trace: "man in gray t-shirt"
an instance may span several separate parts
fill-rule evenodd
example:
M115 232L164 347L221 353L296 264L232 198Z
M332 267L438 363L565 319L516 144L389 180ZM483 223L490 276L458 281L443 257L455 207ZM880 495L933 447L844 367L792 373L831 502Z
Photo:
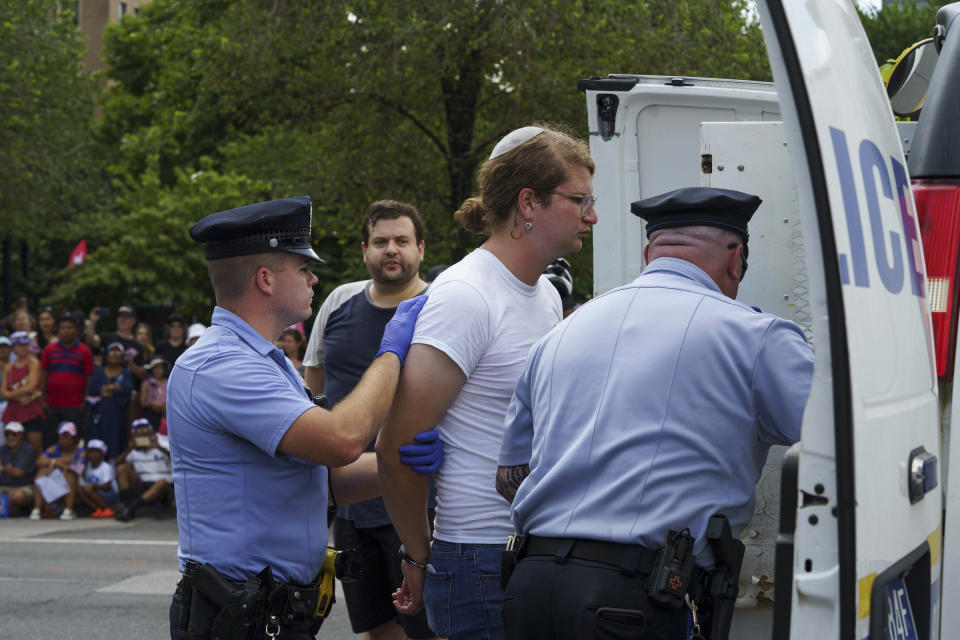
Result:
M306 382L313 392L326 394L331 408L351 392L376 355L386 325L401 302L424 292L428 285L418 276L424 248L422 221L414 206L396 201L379 201L371 204L364 222L361 247L371 280L343 284L330 294L319 310L304 359ZM371 640L404 636L413 639L431 638L437 635L430 630L423 612L413 616L398 614L392 603L392 593L401 586L402 578L399 553L400 541L381 498L340 506L333 527L334 544L339 549L357 549L365 571L361 579L342 584L353 633L364 633ZM370 441L367 450L373 451L374 442Z
M27 507L33 505L34 491L33 483L35 478L37 453L33 446L24 440L24 427L18 422L9 422L4 427L4 443L0 448L0 494L6 494L11 507Z

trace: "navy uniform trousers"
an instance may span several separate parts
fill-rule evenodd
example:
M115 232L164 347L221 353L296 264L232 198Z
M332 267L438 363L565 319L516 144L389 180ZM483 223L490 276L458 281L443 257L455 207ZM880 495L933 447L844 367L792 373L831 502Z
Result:
M645 573L628 576L621 574L619 567L570 557L562 565L549 556L526 556L519 561L506 588L503 605L503 617L507 638L511 640L597 639L602 640L681 640L686 637L688 609L663 607L649 600L645 592L649 576Z

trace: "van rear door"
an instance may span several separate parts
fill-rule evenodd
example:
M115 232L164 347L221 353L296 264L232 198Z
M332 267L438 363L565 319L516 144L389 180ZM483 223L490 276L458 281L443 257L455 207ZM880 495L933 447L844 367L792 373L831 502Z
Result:
M938 632L941 495L938 485L939 438L937 388L922 251L906 165L886 94L853 3L848 0L801 2L770 0L757 3L777 90L796 182L805 240L816 353L815 380L805 414L802 441L792 449L792 462L785 465L777 559L774 638L935 638Z

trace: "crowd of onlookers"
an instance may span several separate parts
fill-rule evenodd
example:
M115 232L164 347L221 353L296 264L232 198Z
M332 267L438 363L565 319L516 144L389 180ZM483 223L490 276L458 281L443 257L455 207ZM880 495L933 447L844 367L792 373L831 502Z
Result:
M0 320L0 421L5 435L0 450L0 515L71 520L80 515L129 521L143 504L170 501L172 484L165 414L167 375L179 356L204 333L204 324L189 324L179 312L167 315L161 339L154 344L152 327L138 320L134 308L121 305L110 319L111 310L100 306L85 314L80 311L59 311L46 306L31 311L26 294L15 294L11 312ZM296 331L300 346L304 337Z

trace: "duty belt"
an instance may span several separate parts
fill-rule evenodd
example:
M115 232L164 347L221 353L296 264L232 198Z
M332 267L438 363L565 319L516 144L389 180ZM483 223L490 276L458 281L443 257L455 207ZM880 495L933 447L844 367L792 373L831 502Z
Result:
M657 553L640 545L635 545L586 539L528 536L523 542L518 554L518 559L530 556L552 556L555 562L563 564L569 558L573 558L610 565L620 569L620 573L627 576L642 575L649 575L657 559Z
M281 624L313 619L317 614L318 605L322 596L320 588L314 585L306 586L272 582L267 597L267 602L270 608L279 618ZM188 559L185 564L184 576L192 582L202 564ZM245 581L224 580L237 588L243 588Z

